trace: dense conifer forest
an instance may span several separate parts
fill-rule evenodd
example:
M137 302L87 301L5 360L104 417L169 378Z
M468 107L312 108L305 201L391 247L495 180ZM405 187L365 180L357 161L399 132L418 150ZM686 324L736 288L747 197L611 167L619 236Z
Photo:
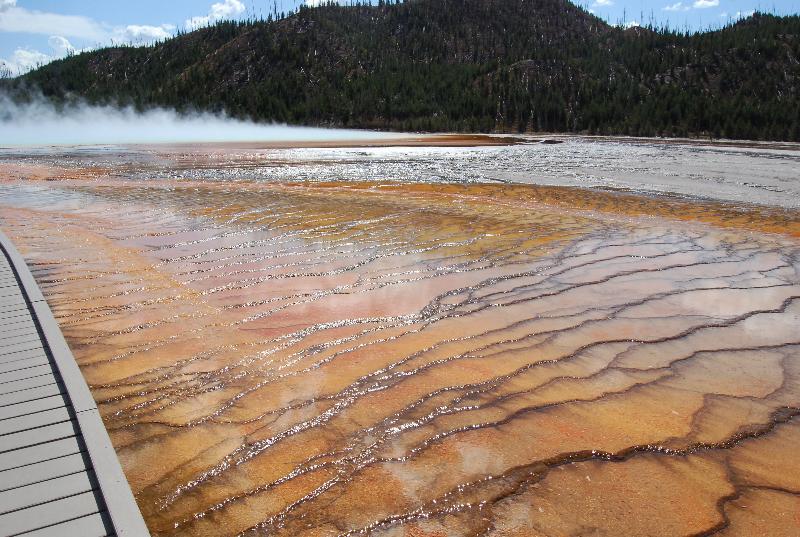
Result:
M295 13L259 21L224 22L146 47L114 47L83 53L57 61L2 84L20 100L39 93L59 103L78 98L94 103L111 103L146 108L165 105L183 111L201 110L222 111L236 117L298 124L421 131L571 132L652 136L703 136L748 139L800 141L800 16L780 17L760 13L715 31L692 33L653 28L612 26L566 0L411 0L373 5L304 7Z

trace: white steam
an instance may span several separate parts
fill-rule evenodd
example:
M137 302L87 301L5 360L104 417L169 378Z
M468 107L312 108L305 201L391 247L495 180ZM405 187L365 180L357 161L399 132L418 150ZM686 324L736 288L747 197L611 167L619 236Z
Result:
M160 109L138 112L131 108L119 108L108 106L72 105L59 110L42 98L26 104L15 104L8 96L0 95L0 146L84 145L223 142L315 142L364 141L397 137L401 135L368 131L298 127L274 124L260 124L209 113L179 114L172 110Z

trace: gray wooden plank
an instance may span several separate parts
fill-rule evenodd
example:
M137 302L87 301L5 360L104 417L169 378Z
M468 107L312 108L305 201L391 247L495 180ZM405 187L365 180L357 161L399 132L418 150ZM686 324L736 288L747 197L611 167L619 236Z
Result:
M52 365L48 363L43 365L36 366L25 369L4 373L0 373L0 385L18 380L22 380L47 374L53 374L54 371Z
M28 348L31 343L41 346L42 344L42 339L35 333L33 334L23 334L5 337L0 333L0 356L14 353Z
M17 286L5 286L0 289L0 298L17 298L24 301L24 297L19 287Z
M0 280L0 292L5 296L6 294L19 289L17 280Z
M51 526L43 528L24 534L25 537L104 537L110 534L113 530L110 520L106 512L101 512L89 515Z
M85 492L80 494L48 503L9 513L0 516L0 526L7 535L15 535L99 512L98 502L94 492Z
M6 419L0 421L0 446L3 441L2 436L9 435L22 431L38 429L50 425L70 420L71 417L69 408L62 406L47 410Z
M2 289L0 289L0 298L17 297L21 299L25 299L24 298L21 288L18 286L14 286L12 287L5 287Z
M49 364L49 358L43 353L40 355L16 360L12 360L4 362L0 362L0 372L8 372L40 365Z
M12 340L16 343L20 342L41 340L39 334L34 326L24 326L19 329L14 331L0 332L0 347L2 347L4 341L8 341Z
M36 348L20 351L19 351L0 356L0 363L14 362L25 359L38 357L47 355L44 349L40 347Z
M29 350L36 348L44 348L42 343L38 338L34 341L30 341L15 343L7 345L0 344L0 356L5 356L19 352Z
M27 319L31 319L28 311L26 308L15 311L0 311L0 326L5 327L24 320Z
M27 336L31 339L39 339L39 334L36 326L32 323L27 322L9 326L0 332L0 340L7 338L9 339L14 338L19 338L23 336Z
M6 321L13 322L10 320L17 320L18 317L22 316L26 316L30 317L30 313L27 304L18 304L20 305L6 306L0 309L0 325L5 324Z
M12 335L0 334L0 348L4 348L11 345L32 341L41 341L37 332L32 333L25 333Z
M70 437L76 435L76 429L73 423L69 421L54 424L39 428L10 434L0 437L0 453L17 450L27 447Z
M62 394L58 393L47 397L43 397L6 406L0 406L0 421L56 408L66 407L68 403Z
M13 489L0 492L0 514L3 514L35 505L51 502L58 499L93 490L95 486L93 481L94 473L90 470L83 470L72 474L54 478L50 480L27 485Z
M76 436L69 437L46 443L36 445L4 453L0 453L0 470L6 470L22 467L43 461L80 452L83 448Z
M58 382L56 378L52 373L50 374L42 375L4 384L0 384L0 396L47 385Z
M10 406L11 407L40 399L63 394L65 388L61 384L56 382L55 377L53 377L52 382L35 387L16 391L4 394L0 394L0 409Z
M9 323L3 326L0 326L0 337L9 337L32 333L38 334L38 330L35 324L31 319L22 317L19 321L13 323Z
M31 358L35 358L43 356L47 356L44 349L39 345L38 347L28 348L22 348L19 350L6 354L0 356L0 364L11 364L7 367L0 367L0 371L9 371L18 368L13 365L16 361L17 362ZM2 373L0 372L0 385L5 381L2 378ZM53 364L49 361L47 362L52 365Z
M14 325L19 323L26 322L33 324L33 319L28 309L15 312L13 316L6 319L0 324L0 329L5 331L15 329ZM0 312L1 314L5 312Z
M20 307L25 307L26 305L24 299L21 295L17 295L19 296L0 297L0 308L7 309L17 309Z
M83 453L72 454L8 470L0 471L0 491L10 490L19 487L35 483L43 482L51 479L87 470L85 457Z

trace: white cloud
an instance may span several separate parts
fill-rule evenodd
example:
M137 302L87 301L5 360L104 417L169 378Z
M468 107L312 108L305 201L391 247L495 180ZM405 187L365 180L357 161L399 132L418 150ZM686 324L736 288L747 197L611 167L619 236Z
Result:
M613 6L614 4L613 0L595 0L595 2L590 6L594 8L599 7L604 7Z
M52 50L48 53L24 47L18 47L9 58L4 59L0 58L0 66L9 69L15 74L20 74L38 66L73 53L88 49L76 50L66 37L88 41L100 46L125 43L142 44L163 40L172 37L177 27L171 24L114 26L98 22L88 17L68 15L30 10L17 6L17 0L0 0L0 32L12 32L41 34L50 36L48 42ZM222 0L211 5L206 16L193 17L186 21L186 26L190 29L206 26L221 20L235 18L245 12L245 4L240 0ZM601 2L611 2L611 0L597 0Z
M57 58L63 57L70 53L75 52L75 48L73 46L65 37L61 36L53 35L48 39L48 43L53 51L53 56Z
M640 23L637 21L633 20L631 21L625 22L623 25L624 28L627 29L635 27L640 27Z
M166 39L172 36L176 28L173 24L164 24L159 26L145 25L129 25L123 28L116 29L114 39L126 42L139 43L152 42Z
M245 11L245 5L239 0L224 0L221 2L212 4L207 15L203 16L196 16L186 20L185 24L188 29L193 30L198 28L207 26L221 20L230 19L239 15Z
M108 31L104 26L88 17L44 12L17 7L15 0L0 0L0 31L51 35L55 34L95 41L100 41L108 38Z
M719 6L719 0L695 0L692 7L697 9L701 9L715 7Z
M753 10L750 10L746 11L737 11L735 14L734 18L738 19L751 17L756 12Z
M14 75L23 73L57 59L63 58L72 53L79 52L65 37L57 35L49 36L48 43L51 49L50 53L42 52L38 50L27 48L17 48L9 59L0 59L0 66L7 69Z
M19 73L25 72L38 66L47 63L52 60L51 56L36 50L17 48L9 59L0 59L0 66L8 70L15 75Z
M669 11L673 12L682 11L687 11L691 8L689 6L685 5L680 1L670 5L668 5L662 8L663 11Z

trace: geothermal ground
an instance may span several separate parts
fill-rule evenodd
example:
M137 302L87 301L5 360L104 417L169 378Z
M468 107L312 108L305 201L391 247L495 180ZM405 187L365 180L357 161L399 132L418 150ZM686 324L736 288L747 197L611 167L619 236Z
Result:
M18 149L0 153L0 224L23 252L89 383L148 526L154 535L406 536L717 535L798 535L800 524L800 185L797 148L709 146L571 139L562 144L459 147L260 148L254 146Z

